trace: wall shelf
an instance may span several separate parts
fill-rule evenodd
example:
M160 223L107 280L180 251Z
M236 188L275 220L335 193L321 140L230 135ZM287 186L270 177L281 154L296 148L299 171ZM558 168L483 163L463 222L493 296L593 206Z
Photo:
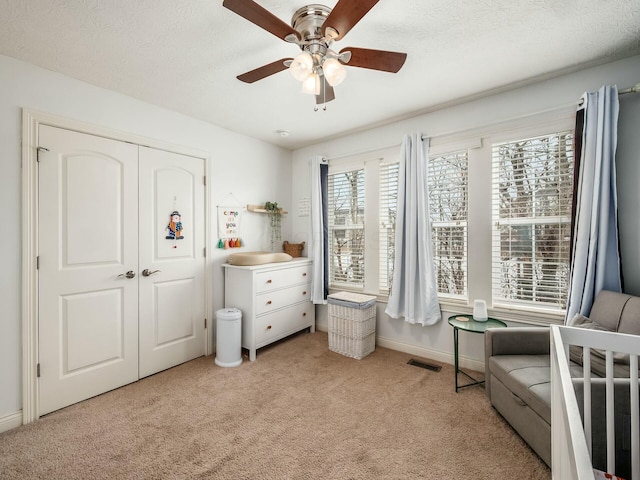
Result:
M264 205L253 205L249 204L248 206L247 204L247 210L252 212L259 213L268 213L266 214L273 213L268 211L264 208ZM281 208L279 209L281 214L288 214L288 212Z

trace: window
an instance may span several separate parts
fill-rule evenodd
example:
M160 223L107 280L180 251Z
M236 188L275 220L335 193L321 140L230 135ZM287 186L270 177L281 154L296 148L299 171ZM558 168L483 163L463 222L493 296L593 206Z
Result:
M379 257L380 255L379 270L379 292L385 294L389 294L393 276L395 249L395 232L399 167L399 163L380 164L379 197L379 204L380 210L379 217L380 233Z
M396 154L366 162L367 167L329 174L329 196L330 286L364 288L366 283L365 270L372 271L377 267L377 285L369 285L369 290L385 295L389 293L393 277L395 241L396 207L398 191L399 162ZM450 298L467 298L467 224L468 184L468 156L466 150L439 155L430 159L428 172L429 198L431 206L432 238L437 270L439 293ZM364 242L365 197L364 192L365 177L368 186L378 187L375 197L369 196L366 215L371 224L379 224L379 239L377 247L378 265L368 265L367 252ZM377 219L372 217L374 207L378 213Z
M427 178L428 186L429 208L432 236L432 244L439 295L457 298L467 298L467 225L468 203L468 158L467 151L460 151L430 158Z
M439 298L443 307L458 311L468 305L470 299L487 299L493 315L515 321L557 321L564 312L568 289L570 230L573 178L573 126L575 113L560 114L547 114L445 137L432 138L427 178L432 244ZM331 160L329 170L329 288L359 291L383 297L389 294L394 273L395 235L400 148L393 147Z
M338 285L359 288L364 287L364 215L365 211L364 198L364 188L365 184L364 169L358 169L345 172L328 174L328 232L330 248L329 253L329 269L330 285Z
M493 144L493 178L492 182L493 198L492 275L493 303L561 310L565 310L568 287L570 228L573 180L573 131L552 134Z

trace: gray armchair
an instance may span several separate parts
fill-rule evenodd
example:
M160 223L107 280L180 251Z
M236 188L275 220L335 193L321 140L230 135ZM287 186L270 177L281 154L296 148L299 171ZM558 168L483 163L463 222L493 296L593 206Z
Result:
M516 431L547 464L551 466L551 417L550 348L549 327L525 327L521 328L489 329L485 334L485 381L486 393L491 403ZM576 316L574 326L640 335L640 297L607 291L603 291L598 294L588 317ZM624 423L630 421L629 380L616 379L615 394L616 436L616 458L617 474L624 477L630 466L629 444L630 434ZM594 385L592 390L593 448L593 466L604 470L606 465L605 431L604 420L605 416L604 385ZM582 348L571 347L571 376L582 376ZM591 351L592 376L605 377L605 364L601 352ZM615 376L628 378L629 368L622 358L615 366ZM581 409L582 390L579 386L576 392Z

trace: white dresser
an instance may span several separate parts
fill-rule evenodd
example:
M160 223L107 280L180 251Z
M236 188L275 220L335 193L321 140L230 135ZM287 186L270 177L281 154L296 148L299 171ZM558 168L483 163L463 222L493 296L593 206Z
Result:
M315 332L315 307L310 301L311 285L311 271L312 261L304 257L285 262L251 266L240 266L225 264L225 308L235 307L242 311L242 347L249 350L251 362L255 360L257 349L308 327L311 332Z

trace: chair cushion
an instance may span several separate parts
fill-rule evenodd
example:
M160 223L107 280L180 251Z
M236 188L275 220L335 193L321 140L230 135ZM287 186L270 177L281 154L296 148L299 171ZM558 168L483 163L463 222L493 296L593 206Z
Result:
M606 355L604 350L593 348L591 350L591 370L593 374L602 377L606 376ZM630 373L629 364L629 355L618 352L613 352L614 368L614 376L628 378ZM569 326L602 331L609 331L596 322L578 313L574 317L569 323ZM583 365L584 354L584 350L581 346L570 345L570 360L579 365ZM597 297L602 299L602 294Z
M640 297L633 296L626 294L603 290L597 296L594 302L589 315L590 320L598 324L608 330L616 332L640 335Z
M499 355L490 357L489 364L490 372L506 386L512 393L518 397L547 422L551 423L550 355ZM572 377L582 375L582 368L572 363L571 368Z
M550 355L501 355L490 357L490 372L498 379L515 395L528 405L547 422L551 424L550 393Z

